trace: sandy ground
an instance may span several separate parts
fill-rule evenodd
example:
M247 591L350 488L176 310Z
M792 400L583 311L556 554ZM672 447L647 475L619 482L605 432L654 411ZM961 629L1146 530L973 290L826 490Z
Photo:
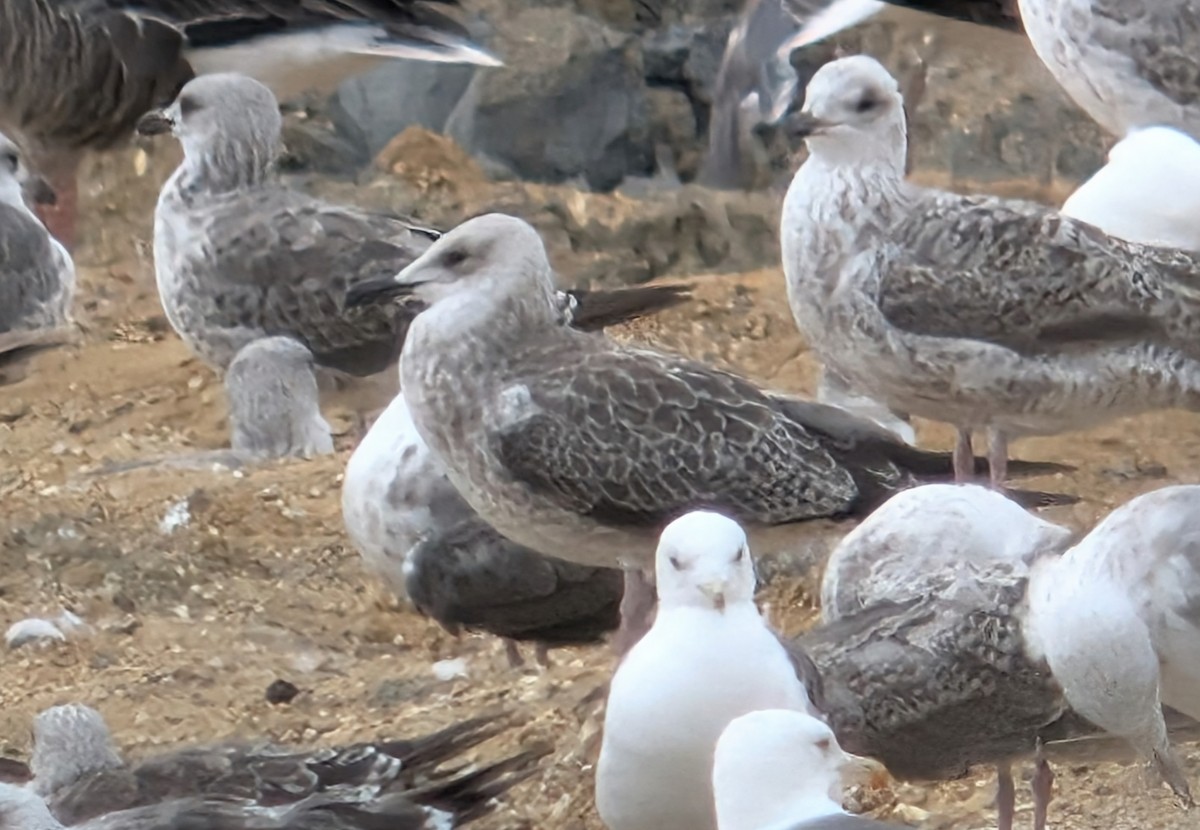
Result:
M162 318L147 257L152 187L141 181L130 185L129 209L116 208L122 194L89 190L89 246L80 252L82 345L43 355L26 380L0 393L0 624L69 607L93 628L91 635L48 649L0 653L0 754L25 756L31 715L49 704L84 701L104 712L124 748L133 754L236 735L320 745L420 733L473 714L507 714L515 727L481 751L491 757L538 740L556 747L540 775L520 787L481 827L600 828L590 798L602 710L589 696L607 680L613 662L607 648L554 652L552 668L510 669L498 641L478 634L455 639L416 614L395 608L366 575L341 528L339 488L353 439L335 410L332 421L342 425L337 455L307 462L284 462L240 472L146 469L106 477L91 474L106 463L225 445L227 424L220 382L188 353ZM781 275L775 271L733 276L698 276L698 301L624 334L737 368L785 390L809 390L815 369L786 311ZM1037 485L1083 494L1084 503L1052 515L1081 528L1134 495L1163 485L1200 479L1200 444L1193 416L1167 412L1115 423L1090 433L1020 443L1017 455L1073 462L1080 472ZM1140 768L1061 768L1051 826L1077 828L1181 828L1195 825ZM931 787L899 784L852 796L884 817L931 827L993 827L993 772L981 769L969 779ZM794 631L814 618L804 575L774 583L766 596L772 618ZM290 705L272 706L263 693L277 677L292 681L304 691ZM431 666L450 657L465 660L466 677L439 681ZM924 444L949 447L947 429L920 424ZM1030 821L1027 790L1021 787L1018 827ZM1197 781L1197 756L1188 765Z

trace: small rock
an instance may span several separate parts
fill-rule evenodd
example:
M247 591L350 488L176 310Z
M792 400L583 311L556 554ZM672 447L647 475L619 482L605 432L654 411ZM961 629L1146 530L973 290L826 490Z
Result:
M44 647L57 642L65 642L67 637L54 623L48 620L37 618L32 618L19 621L10 626L5 635L5 640L7 647L14 650L32 645Z
M431 666L434 676L439 680L443 682L459 678L464 678L468 677L466 660L463 658L455 658L436 662Z
M277 679L268 686L266 693L266 698L267 702L273 705L278 705L290 703L299 695L300 690L297 686L286 680L281 679Z
M182 499L172 504L168 509L159 523L159 531L165 535L169 535L179 528L188 526L191 516L187 499Z

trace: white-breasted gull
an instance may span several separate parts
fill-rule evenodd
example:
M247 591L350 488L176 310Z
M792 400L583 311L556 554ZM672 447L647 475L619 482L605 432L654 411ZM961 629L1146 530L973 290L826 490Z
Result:
M1126 739L1157 770L1183 804L1194 804L1185 772L1170 745L1162 708L1164 704L1194 719L1200 719L1200 486L1186 485L1163 488L1140 496L1115 510L1064 555L1038 562L1029 584L1030 649L1045 657L1073 709L1107 732Z
M1149 127L1132 132L1111 148L1106 164L1072 193L1061 208L1062 214L1096 226L1109 235L1145 245L1200 251L1200 231L1195 220L1200 213L1200 143L1181 131L1168 127Z
M223 372L243 345L266 336L290 336L307 346L317 365L345 375L368 376L395 365L414 309L398 302L348 310L344 300L349 285L399 271L425 249L437 234L395 217L328 203L286 187L273 170L279 149L281 118L271 90L245 75L213 74L190 81L169 108L146 115L138 124L143 133L174 132L184 147L184 160L162 189L155 214L154 259L159 295L169 322L193 352L216 370Z
M41 211L51 231L70 248L75 240L78 165L84 151L114 148L132 135L138 117L171 101L188 79L214 71L241 71L259 78L283 98L313 87L329 88L379 61L401 57L495 65L497 59L472 41L463 25L447 14L459 1L393 0L118 0L6 0L0 6L0 128L19 138L33 155L34 166L48 176L59 195L57 206Z
M290 337L276 336L256 339L240 349L229 366L224 379L228 407L232 450L253 458L310 457L333 452L334 447L330 427L320 412L318 387L311 352L300 342Z
M268 744L234 743L173 751L126 763L117 752L102 716L89 706L70 704L46 709L35 718L29 791L64 825L90 828L155 828L176 826L172 821L233 828L315 826L301 822L346 816L345 824L320 825L340 828L378 827L381 812L396 827L430 830L453 826L489 811L498 795L535 772L544 748L535 747L500 760L463 768L461 754L504 731L503 718L480 718L464 721L420 738L362 743L339 748L302 751ZM6 807L0 800L0 817Z
M665 524L692 509L720 509L743 524L760 552L790 549L810 537L814 521L862 516L894 491L950 473L949 457L912 448L882 428L837 409L770 392L738 376L675 356L616 343L604 335L561 325L547 253L536 231L521 219L493 213L462 223L394 278L356 288L352 300L361 304L380 294L403 294L430 305L412 323L401 359L402 389L418 431L442 462L453 484L480 516L507 537L538 552L593 566L626 566L623 624L632 637L644 630L644 614L650 606L644 574Z
M842 805L843 789L851 779L867 777L871 768L842 750L831 728L807 712L788 709L764 709L741 715L728 724L717 742L713 760L712 779L718 830L878 830L897 826L845 812Z
M343 521L367 568L381 578L398 598L406 598L454 634L464 627L480 629L505 638L510 663L522 662L513 640L535 640L540 661L544 663L546 646L596 642L617 626L623 581L618 570L576 564L534 552L503 537L475 513L454 488L441 465L417 431L403 395L398 395L379 417L347 463L342 490ZM565 322L585 330L599 329L659 311L687 300L689 286L661 285L606 291L560 291Z
M59 344L70 337L72 317L71 311L76 279L74 264L68 252L48 232L31 209L31 204L53 201L55 195L45 180L30 169L22 152L12 140L0 132L0 384L18 377L14 365L39 348Z
M660 605L652 627L621 660L611 681L595 782L597 810L608 830L716 830L712 791L712 756L718 738L731 719L756 709L785 708L809 711L810 697L788 652L754 605L755 575L746 535L736 522L717 513L696 510L677 519L663 531L655 562Z
M894 78L874 59L859 55L825 64L810 82L802 110L790 115L790 129L805 137L811 153L790 184L781 219L783 261L792 314L819 357L860 390L896 410L956 425L956 476L970 476L972 431L987 429L992 482L1004 481L1008 439L1027 434L1053 434L1159 408L1200 408L1200 351L1196 346L1196 312L1200 310L1200 259L1187 252L1130 244L1040 205L991 197L959 195L915 186L904 179L907 139L902 99Z

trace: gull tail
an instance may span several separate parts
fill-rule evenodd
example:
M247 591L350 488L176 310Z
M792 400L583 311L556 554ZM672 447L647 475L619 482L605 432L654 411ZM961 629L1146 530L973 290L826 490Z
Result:
M538 772L540 760L552 752L550 745L539 745L496 762L477 768L457 771L423 784L415 789L405 788L403 795L423 805L454 817L456 827L485 815L493 809L496 799Z
M885 0L888 4L924 12L942 17L986 26L1012 32L1023 32L1016 0Z
M593 331L641 318L681 304L691 299L692 285L688 284L644 286L612 290L597 290L573 289L566 292L571 298L573 306L571 317L572 325L582 330Z
M407 59L431 62L465 64L488 67L502 66L503 62L494 54L473 41L467 36L430 27L414 26L401 31L391 31L362 44L353 50L357 54L396 59Z

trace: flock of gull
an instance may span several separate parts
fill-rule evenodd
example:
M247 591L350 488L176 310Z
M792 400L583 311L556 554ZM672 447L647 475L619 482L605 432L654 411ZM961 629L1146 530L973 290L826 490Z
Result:
M848 55L824 65L801 91L779 62L795 49L879 11L874 0L752 0L722 68L738 119L777 123L808 146L781 208L782 269L795 322L841 393L872 404L877 417L784 393L694 360L610 339L606 327L689 301L688 286L562 291L537 229L513 215L482 214L444 233L389 214L326 202L290 188L277 174L282 122L277 98L395 56L496 65L441 0L0 0L0 370L72 337L76 171L82 152L114 147L133 133L174 135L184 159L162 188L154 218L154 275L168 322L193 353L225 379L232 456L247 462L330 454L335 446L320 404L329 387L399 375L399 391L359 443L347 465L341 501L347 532L369 570L447 630L478 629L503 638L514 664L523 640L539 647L598 643L611 633L616 654L595 778L596 811L609 830L867 830L888 825L843 810L844 789L883 770L899 780L953 780L979 765L996 766L999 830L1014 826L1016 763L1032 761L1033 827L1046 827L1055 763L1140 758L1186 808L1194 805L1186 768L1174 749L1200 728L1200 485L1169 486L1136 497L1081 534L1031 512L1075 497L1008 486L1013 478L1066 472L1064 464L1010 459L1009 443L1161 408L1200 409L1200 235L1194 217L1200 114L1200 0L971 0L892 3L1025 34L1066 93L1118 139L1107 164L1060 208L919 187L907 180L906 104L897 81L875 58ZM308 752L254 743L188 749L134 762L121 758L98 711L73 703L37 715L31 762L0 764L2 830L251 828L452 828L485 813L514 785L536 774L547 747L467 767L460 755L505 728L502 718L466 721L424 737ZM821 623L796 638L779 635L755 606L755 557L804 547L817 533L840 534L820 578ZM959 437L951 454L916 447L910 415L953 425ZM714 126L714 177L749 133L742 124Z

